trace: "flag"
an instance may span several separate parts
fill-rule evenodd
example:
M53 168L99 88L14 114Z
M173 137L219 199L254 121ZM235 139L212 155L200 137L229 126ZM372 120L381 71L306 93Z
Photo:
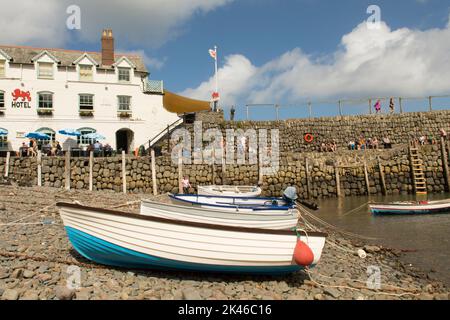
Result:
M218 92L213 92L212 95L212 101L218 101L220 100L220 96Z
M214 50L210 49L209 52L210 56L214 59L216 60L217 58L217 54L216 50Z

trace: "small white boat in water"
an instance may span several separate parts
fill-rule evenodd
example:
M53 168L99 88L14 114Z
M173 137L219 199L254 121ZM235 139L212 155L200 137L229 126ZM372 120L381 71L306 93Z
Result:
M378 204L369 204L369 207L372 213L376 215L386 215L419 214L431 214L446 213L450 213L450 199L445 200L437 201L423 201L401 202L393 202L385 204L382 203Z
M224 210L214 210L182 205L167 204L146 200L141 201L141 214L155 217L200 223L228 226L251 228L269 229L276 230L286 230L293 229L298 225L299 212L295 209L290 209L286 211L256 211L240 212Z
M289 231L254 229L220 226L160 218L65 203L57 203L58 208L70 241L75 249L85 258L101 264L136 269L173 269L206 272L266 274L283 274L295 272L307 266L314 266L320 259L325 242L326 234L318 232Z
M285 211L286 212L292 209L296 208L295 203L287 200L283 198L245 197L219 196L196 195L176 194L169 194L169 197L174 204L178 204L213 210L247 213L254 212L263 213L264 211L275 212Z
M261 187L253 186L238 186L220 185L222 186L216 185L212 185L208 186L197 186L197 193L200 195L224 196L252 197L257 197L261 195L262 191Z

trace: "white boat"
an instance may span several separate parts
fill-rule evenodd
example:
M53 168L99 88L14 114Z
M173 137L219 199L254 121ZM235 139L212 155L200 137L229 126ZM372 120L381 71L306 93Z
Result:
M260 211L240 212L224 210L213 210L189 206L169 204L165 204L144 199L141 203L141 207L140 214L163 218L200 223L228 226L265 229L280 230L286 230L295 228L298 224L299 212L295 209L290 209L286 211Z
M218 185L212 185L208 186L197 186L197 193L200 195L223 196L229 196L250 197L257 197L261 195L262 191L261 187L253 186L240 186Z
M446 213L450 213L450 199L445 200L437 201L421 201L401 202L397 202L374 204L369 204L370 211L376 215L386 215L419 214L431 214Z
M213 210L247 213L256 212L262 214L266 211L270 213L277 212L287 212L296 207L294 202L288 201L282 198L271 198L257 197L253 198L245 197L219 196L196 195L176 194L169 194L169 197L174 204L178 204Z
M283 274L295 272L307 266L314 266L320 259L325 242L326 234L315 232L268 230L220 226L165 219L104 209L81 206L76 204L58 203L58 208L70 241L75 249L86 258L100 264L137 269L177 269L204 272L221 272L263 274ZM299 254L312 252L304 265L298 265L302 260L298 258Z

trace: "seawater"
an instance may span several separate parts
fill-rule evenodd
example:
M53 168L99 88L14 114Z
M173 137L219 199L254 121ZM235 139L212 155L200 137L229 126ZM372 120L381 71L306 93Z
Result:
M379 202L422 200L435 200L450 199L450 194L436 194L425 196L388 196L350 197L319 200L319 210L314 212L316 216L341 229L361 235L376 238L371 243L402 250L413 251L402 254L401 260L428 272L434 270L433 275L450 287L450 214L386 216L372 216L366 204L368 201ZM361 206L359 210L351 211Z

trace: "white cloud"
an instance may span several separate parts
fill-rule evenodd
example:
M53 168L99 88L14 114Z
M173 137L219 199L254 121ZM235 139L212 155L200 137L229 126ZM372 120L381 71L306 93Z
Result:
M317 99L333 97L347 98L354 97L368 97L384 95L418 96L431 94L450 93L450 22L445 29L433 29L422 31L405 28L392 30L383 22L379 30L369 30L364 22L342 38L340 47L332 54L326 58L309 56L296 48L259 67L254 66L249 59L241 55L234 55L226 58L225 64L219 72L222 100L224 107L237 101L249 103L298 102L308 99ZM214 83L212 77L195 88L186 90L182 93L204 99L209 99Z
M2 10L2 18L0 22L0 43L48 46L63 46L73 40L71 35L89 42L99 42L101 30L105 27L112 28L115 34L120 40L123 45L144 48L158 47L174 37L183 31L179 28L195 15L207 13L234 0L133 0L129 1L117 0L100 1L84 0L72 1L74 0L26 0L20 1L0 0L0 6ZM66 21L69 16L65 11L72 3L81 7L81 30L69 33L66 27Z

